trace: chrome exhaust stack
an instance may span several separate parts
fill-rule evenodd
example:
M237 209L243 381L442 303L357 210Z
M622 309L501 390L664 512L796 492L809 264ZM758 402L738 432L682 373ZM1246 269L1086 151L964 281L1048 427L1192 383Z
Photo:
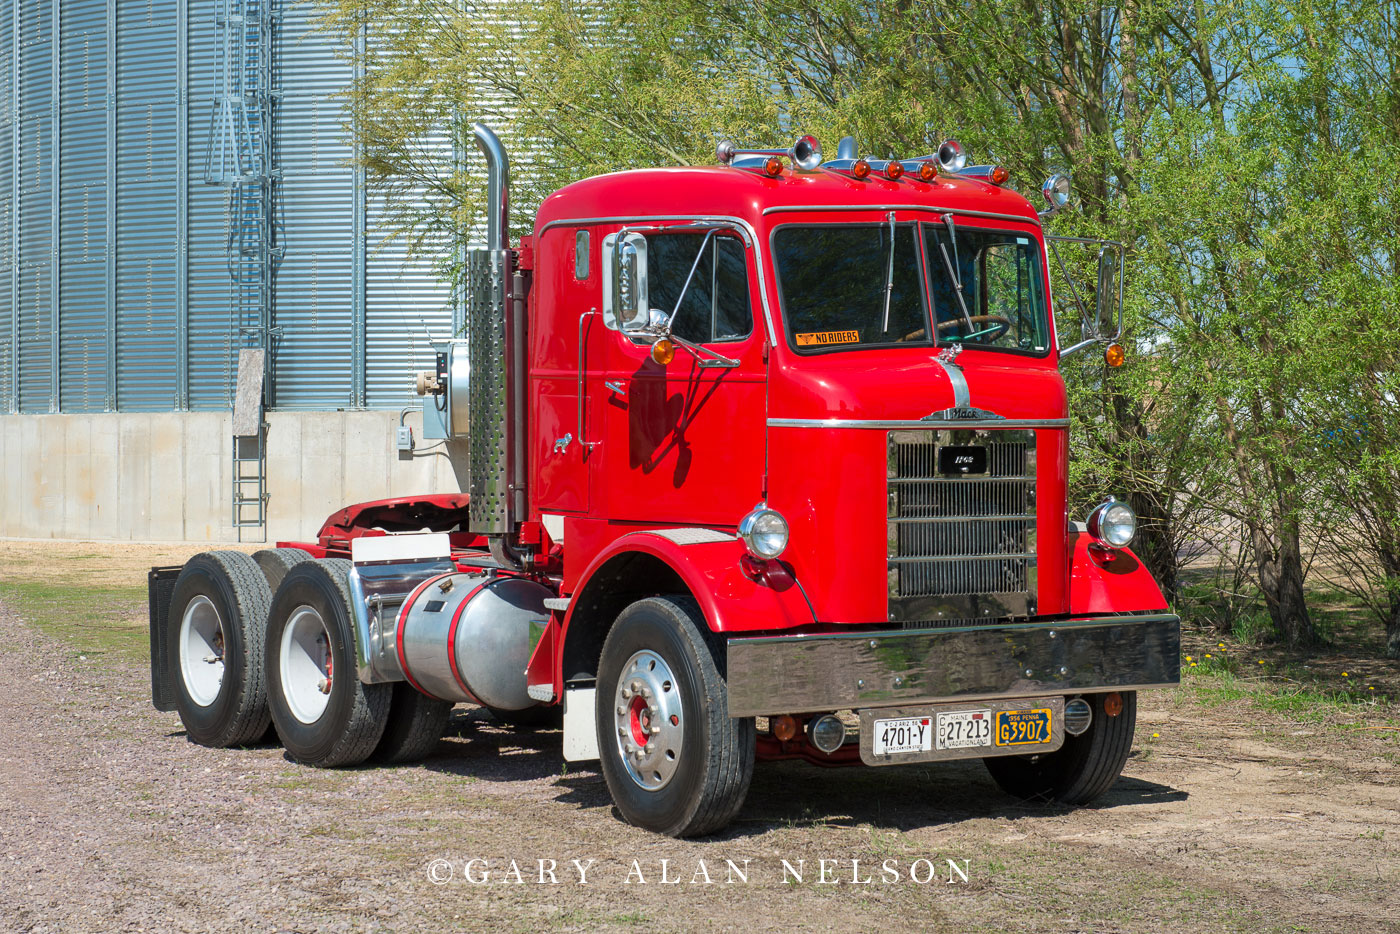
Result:
M438 358L436 372L418 374L417 389L424 397L424 437L468 441L468 528L474 533L503 538L515 534L525 513L525 324L528 277L516 271L517 256L508 246L510 166L506 150L497 135L483 123L474 123L473 136L487 163L486 247L464 251L463 317L465 334L434 345ZM503 547L504 556L514 552Z

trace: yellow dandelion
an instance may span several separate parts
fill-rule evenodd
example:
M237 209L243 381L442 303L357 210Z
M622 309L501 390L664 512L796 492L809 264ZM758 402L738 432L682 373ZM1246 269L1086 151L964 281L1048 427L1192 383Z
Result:
M1259 661L1258 659L1258 664L1262 666L1262 665L1266 664L1264 660L1260 659Z
M1160 734L1156 733L1152 733L1152 738L1159 738Z
M1209 653L1207 653L1204 657L1208 659L1214 657Z
M1185 655L1185 659L1189 662L1193 661L1193 656L1189 655Z
M1376 687L1372 686L1368 686L1368 690L1374 691Z
M1191 662L1190 667L1197 667L1197 663L1195 662Z
M1344 672L1341 673L1341 676L1345 678L1350 676L1349 675L1348 673L1344 671Z
M1226 648L1225 644L1223 642L1219 642L1221 643L1218 643L1218 648Z

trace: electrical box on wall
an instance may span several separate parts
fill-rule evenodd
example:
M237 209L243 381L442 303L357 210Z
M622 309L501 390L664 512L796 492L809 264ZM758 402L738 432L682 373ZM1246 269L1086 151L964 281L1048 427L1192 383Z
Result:
M455 340L434 343L435 367L434 371L418 373L417 390L423 397L423 438L430 440L445 440L466 435L468 415L467 393L470 370L466 341Z

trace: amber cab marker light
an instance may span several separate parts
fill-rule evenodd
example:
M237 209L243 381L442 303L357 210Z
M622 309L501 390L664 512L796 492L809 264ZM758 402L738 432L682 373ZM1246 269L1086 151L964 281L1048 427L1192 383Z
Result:
M851 170L853 176L859 180L863 180L867 178L871 171L871 165L865 158L859 158L853 164Z
M772 720L772 732L775 738L782 742L788 742L794 739L798 731L797 723L794 717L790 715L782 715Z
M1003 166L994 166L990 173L990 179L992 183L999 186L1005 184L1009 177L1009 170Z
M1123 705L1122 695L1117 692L1108 693L1104 698L1103 705L1104 713L1110 717L1116 717L1122 713Z
M1126 357L1125 349L1122 344L1114 342L1107 345L1104 351L1104 359L1107 366L1114 368L1120 367L1125 363Z
M655 342L652 346L650 355L655 362L662 365L667 365L674 359L675 353L675 345L669 339L662 339Z
M783 162L780 156L769 156L766 160L764 166L764 173L770 177L776 177L780 175L782 171Z
M932 160L925 160L920 165L918 171L918 177L925 182L931 182L937 177L937 166Z
M884 173L889 180L898 180L904 173L904 168L902 164L897 161L891 160L885 164Z

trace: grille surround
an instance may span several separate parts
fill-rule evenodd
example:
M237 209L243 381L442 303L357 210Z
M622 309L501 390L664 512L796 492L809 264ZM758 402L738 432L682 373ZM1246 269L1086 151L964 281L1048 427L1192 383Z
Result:
M901 430L888 432L887 502L888 618L909 627L940 627L983 623L1034 616L1036 609L1036 438L1034 430L981 429ZM987 454L987 472L970 476L940 472L938 451L948 445L985 447Z

